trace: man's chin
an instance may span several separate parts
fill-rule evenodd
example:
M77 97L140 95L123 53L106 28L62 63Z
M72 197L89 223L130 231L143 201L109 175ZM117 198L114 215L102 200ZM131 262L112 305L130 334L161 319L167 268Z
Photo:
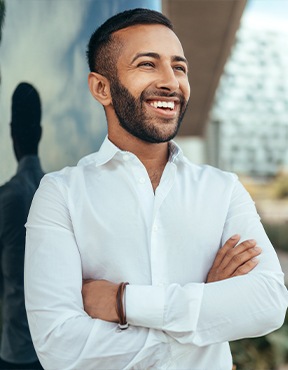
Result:
M172 140L176 135L178 131L177 129L177 131L166 135L141 135L137 136L139 139L145 142L153 144L159 144L168 142Z
M124 121L119 119L119 123L122 128L128 132L128 133L144 142L154 144L158 144L168 142L174 138L177 134L180 126L179 122L173 120L173 122L170 120L163 120L162 119L160 123L159 120L150 122L150 125L143 126L139 125L132 126L128 124Z

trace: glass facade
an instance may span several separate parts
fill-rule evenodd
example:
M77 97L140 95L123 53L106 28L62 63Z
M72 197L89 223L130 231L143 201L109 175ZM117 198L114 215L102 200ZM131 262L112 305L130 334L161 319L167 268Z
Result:
M40 156L45 172L56 170L68 165L75 165L81 157L98 149L106 133L106 121L103 109L91 96L87 84L88 67L86 61L86 46L92 32L109 17L123 10L138 7L143 7L161 11L161 0L60 0L56 1L44 0L39 1L31 0L6 1L6 13L5 22L2 32L2 42L0 48L0 53L2 80L0 91L0 109L1 113L0 130L0 157L6 160L1 160L0 175L0 184L11 177L16 171L16 163L10 138L9 125L11 117L11 98L14 90L20 82L25 81L33 84L40 94L42 103L42 114L43 136L40 145Z

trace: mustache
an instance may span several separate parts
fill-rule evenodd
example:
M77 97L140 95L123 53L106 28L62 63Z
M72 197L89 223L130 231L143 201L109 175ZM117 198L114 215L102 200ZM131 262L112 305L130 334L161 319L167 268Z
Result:
M182 102L185 102L185 99L183 95L176 92L172 92L170 93L165 91L153 90L146 90L142 92L140 96L141 101L146 99L152 96L155 97L165 97L169 98L174 97L179 99L181 103Z

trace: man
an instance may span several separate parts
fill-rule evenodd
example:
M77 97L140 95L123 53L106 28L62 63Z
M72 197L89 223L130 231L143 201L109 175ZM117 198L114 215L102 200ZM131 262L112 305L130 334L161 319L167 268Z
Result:
M0 188L0 242L2 283L3 287L2 298L2 328L0 369L41 369L31 338L26 315L24 297L24 264L25 242L25 225L33 196L43 175L38 155L38 146L41 136L41 105L39 95L35 88L27 83L20 83L13 93L12 102L11 134L15 156L18 162L17 174Z
M287 305L287 293L277 257L261 225L252 200L234 175L206 166L196 166L189 162L171 139L176 135L189 98L188 67L181 45L168 19L153 10L135 9L118 14L107 21L91 36L87 54L91 72L88 80L91 93L104 107L107 119L108 135L99 151L82 159L76 168L67 168L45 177L34 199L27 224L26 275L26 303L30 327L38 355L45 369L194 369L208 370L232 369L232 362L228 341L244 337L262 335L282 325Z

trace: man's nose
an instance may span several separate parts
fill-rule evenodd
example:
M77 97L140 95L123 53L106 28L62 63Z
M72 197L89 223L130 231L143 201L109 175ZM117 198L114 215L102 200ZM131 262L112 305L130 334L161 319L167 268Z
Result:
M176 76L175 77L175 72L173 68L170 66L164 66L159 72L159 77L156 84L157 88L162 89L164 89L172 92L178 90L179 88L179 82Z

